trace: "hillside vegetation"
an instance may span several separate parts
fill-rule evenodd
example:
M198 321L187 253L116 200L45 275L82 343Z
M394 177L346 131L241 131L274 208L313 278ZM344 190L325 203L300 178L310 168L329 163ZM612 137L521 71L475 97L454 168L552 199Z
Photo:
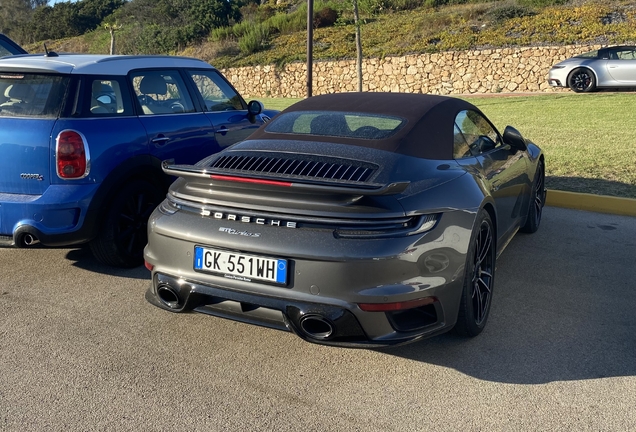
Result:
M511 46L576 44L615 44L636 42L636 0L500 0L485 2L474 0L359 0L363 21L361 25L363 53L365 57L379 57L411 53ZM101 25L78 36L46 40L49 49L70 52L108 53L110 36L103 24L118 24L116 52L124 54L178 54L201 58L219 67L245 66L263 64L281 64L306 59L306 3L281 0L271 0L263 4L201 0L135 0L125 3L108 0L112 6L124 3L103 19ZM352 0L316 0L314 7L314 59L319 60L355 58L355 50ZM42 51L41 41L26 46L31 51ZM107 0L80 0L77 5L90 1L94 2Z

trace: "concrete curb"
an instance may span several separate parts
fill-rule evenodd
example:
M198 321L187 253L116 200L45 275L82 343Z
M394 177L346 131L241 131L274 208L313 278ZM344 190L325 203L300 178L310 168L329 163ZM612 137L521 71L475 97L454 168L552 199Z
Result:
M567 208L620 215L631 216L636 216L636 199L612 197L583 193L568 192L556 190L548 190L547 194L546 205L550 206Z

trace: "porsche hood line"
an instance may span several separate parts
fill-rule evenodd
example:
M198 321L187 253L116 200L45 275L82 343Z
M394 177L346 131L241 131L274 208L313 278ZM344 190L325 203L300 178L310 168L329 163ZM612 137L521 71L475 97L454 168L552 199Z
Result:
M177 177L167 196L149 219L145 261L153 276L146 297L152 304L173 312L193 311L292 332L309 342L345 346L386 346L413 341L455 328L460 334L475 336L484 328L489 313L494 285L496 258L519 228L532 233L538 228L545 196L542 151L509 126L502 137L478 109L464 100L438 96L382 93L349 93L312 97L288 108L245 140L192 166L164 163L164 172Z

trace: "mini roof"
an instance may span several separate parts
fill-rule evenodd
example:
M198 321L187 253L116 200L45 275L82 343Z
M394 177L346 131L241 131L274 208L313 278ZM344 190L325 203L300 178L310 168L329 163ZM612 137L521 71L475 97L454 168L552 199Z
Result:
M282 112L279 116L292 112L302 111L339 112L384 115L406 119L406 124L396 133L387 138L374 140L301 134L285 134L266 132L267 126L259 128L249 139L323 141L373 148L428 159L449 160L453 158L454 131L454 121L459 111L470 110L480 112L475 106L463 100L450 97L431 95L399 93L369 93L343 93L315 96L296 103Z
M187 57L169 56L96 55L82 54L61 54L54 56L46 56L42 54L32 54L7 57L0 59L0 71L7 71L76 74L103 75L126 75L129 71L134 69L179 67L204 68L213 68L209 64L201 60Z

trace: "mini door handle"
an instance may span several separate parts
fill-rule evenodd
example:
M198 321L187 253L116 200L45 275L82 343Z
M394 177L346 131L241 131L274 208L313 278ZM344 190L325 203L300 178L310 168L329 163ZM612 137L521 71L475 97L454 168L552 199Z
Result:
M168 137L163 136L165 137L157 137L153 139L152 140L153 143L158 144L164 144L166 143L171 139Z
M224 134L230 131L229 130L227 127L223 126L217 130L216 129L216 133Z

